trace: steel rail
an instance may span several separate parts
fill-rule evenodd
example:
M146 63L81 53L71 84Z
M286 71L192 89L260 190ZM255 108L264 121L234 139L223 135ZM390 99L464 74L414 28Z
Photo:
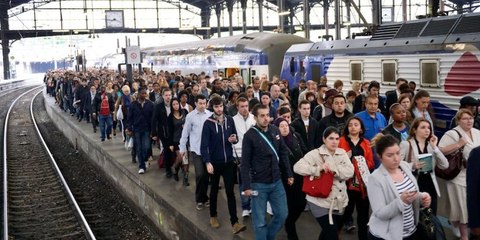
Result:
M39 94L43 92L43 88L42 90L35 94L31 101L30 106L30 112L34 127L35 127L37 135L45 149L48 154L52 164L56 172L60 179L66 193L70 201L74 206L77 213L81 220L83 226L87 232L90 239L94 240L96 239L90 227L74 197L57 164L55 159L49 149L39 129L35 118L33 112L33 104L35 99Z

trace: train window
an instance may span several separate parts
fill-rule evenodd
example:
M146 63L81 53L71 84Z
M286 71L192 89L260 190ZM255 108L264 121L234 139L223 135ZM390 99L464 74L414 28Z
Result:
M395 60L382 60L382 84L390 85L394 85L397 78L397 61Z
M363 62L361 61L351 61L350 64L350 80L352 81L356 80L359 81L363 81Z
M438 60L430 59L428 60L420 60L420 64L421 70L420 69L421 79L421 83L420 81L421 86L426 87L439 87L439 64Z

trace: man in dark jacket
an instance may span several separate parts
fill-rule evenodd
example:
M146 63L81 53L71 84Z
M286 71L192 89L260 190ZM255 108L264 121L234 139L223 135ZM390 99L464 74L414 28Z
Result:
M210 223L213 228L220 227L217 216L217 198L219 187L220 176L222 175L225 188L230 216L230 221L233 229L233 233L236 234L246 229L245 225L239 223L236 210L236 202L234 192L234 188L236 165L233 160L233 152L232 143L237 143L236 130L233 118L224 114L224 106L222 97L213 97L209 103L214 113L206 121L203 126L201 145L201 154L206 165L211 180L210 201Z
M403 84L407 84L407 88L409 88L408 86L408 82L406 79L402 78L398 78L396 81L396 89L394 90L388 91L385 93L386 97L386 112L385 118L388 119L389 119L390 116L390 112L389 112L391 105L392 105L398 101L398 98L402 92L399 87Z
M131 103L128 115L128 119L126 131L128 135L134 137L134 146L137 154L137 158L139 162L139 174L144 174L146 169L145 162L148 162L149 153L151 146L151 142L150 138L151 132L151 123L154 107L153 103L147 99L148 95L146 89L140 88L138 91L137 100Z
M252 204L253 208L252 217L256 239L275 239L276 235L282 228L288 214L286 195L281 179L283 173L287 178L287 184L293 185L293 174L290 167L288 156L288 149L277 127L269 124L269 110L267 106L257 104L253 109L253 114L256 121L256 125L252 127L245 133L242 145L241 175L242 179L244 195L248 197L254 195L252 199ZM267 223L265 217L268 200L271 204L274 215L269 223Z
M155 105L153 114L152 123L152 139L155 141L160 140L162 144L164 153L164 160L166 171L166 177L170 178L174 175L171 168L172 164L172 160L174 153L170 151L167 145L168 134L167 123L167 118L171 111L170 107L170 103L172 96L172 91L167 88L162 91L162 97L163 101Z
M354 115L346 110L346 101L345 97L341 94L336 94L338 95L333 96L332 110L332 114L329 115L321 119L318 125L317 133L323 135L325 129L330 126L336 127L339 131L339 132L343 133L344 128L348 126L345 125L348 119ZM320 144L323 144L323 138L319 138Z
M97 118L92 116L94 112L93 109L93 105L94 101L97 91L96 87L93 85L90 86L90 91L84 93L82 101L82 108L84 116L86 119L87 123L91 121L93 128L94 133L96 133L98 124Z
M300 116L294 120L291 124L292 128L301 136L303 141L307 147L308 152L309 151L320 146L317 138L318 122L314 118L310 117L310 102L307 100L302 100L299 104L298 109Z
M113 120L112 116L114 111L114 100L112 96L106 92L106 88L103 84L100 88L100 92L97 92L94 99L92 117L95 118L98 116L100 130L101 132L101 142L105 141L105 137L111 139L110 135L112 130Z
M479 204L480 200L480 160L480 147L475 147L471 152L468 160L467 175L467 198L468 220L468 225L471 230L471 240L480 240L480 208Z

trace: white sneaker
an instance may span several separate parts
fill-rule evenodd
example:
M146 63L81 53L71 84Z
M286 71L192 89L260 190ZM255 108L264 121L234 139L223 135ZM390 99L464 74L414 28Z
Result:
M270 204L271 203L267 202L267 213L272 216L274 215Z
M458 238L462 237L461 236L460 232L458 227L454 227L452 224L451 229L453 234Z
M242 217L249 217L250 215L250 211L248 210L243 210L242 213Z
M140 174L144 174L145 172L145 170L143 169L139 169L138 173Z

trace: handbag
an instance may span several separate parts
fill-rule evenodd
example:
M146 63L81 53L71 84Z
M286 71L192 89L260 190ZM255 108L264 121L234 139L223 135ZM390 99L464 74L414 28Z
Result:
M157 162L159 169L163 168L165 163L165 149L163 149L159 156L159 160L158 158Z
M454 152L450 154L445 156L447 159L449 163L449 167L446 169L441 169L437 167L435 167L435 175L445 180L451 180L455 178L460 172L462 168L462 165L464 168L465 164L465 163L463 159L463 148L465 147L461 147L461 148ZM462 136L456 129L452 129L459 135L459 140Z
M315 177L317 176L304 176L302 188L302 191L308 195L313 197L326 198L328 197L332 189L333 184L334 174L330 171L328 172L322 171L320 175L321 176ZM320 155L321 160L322 159L323 163L325 162L322 156Z
M421 209L419 212L419 221L417 227L418 230L422 231L422 236L424 236L426 240L446 240L445 232L441 223L437 216L434 215L431 208L424 208L426 209Z

